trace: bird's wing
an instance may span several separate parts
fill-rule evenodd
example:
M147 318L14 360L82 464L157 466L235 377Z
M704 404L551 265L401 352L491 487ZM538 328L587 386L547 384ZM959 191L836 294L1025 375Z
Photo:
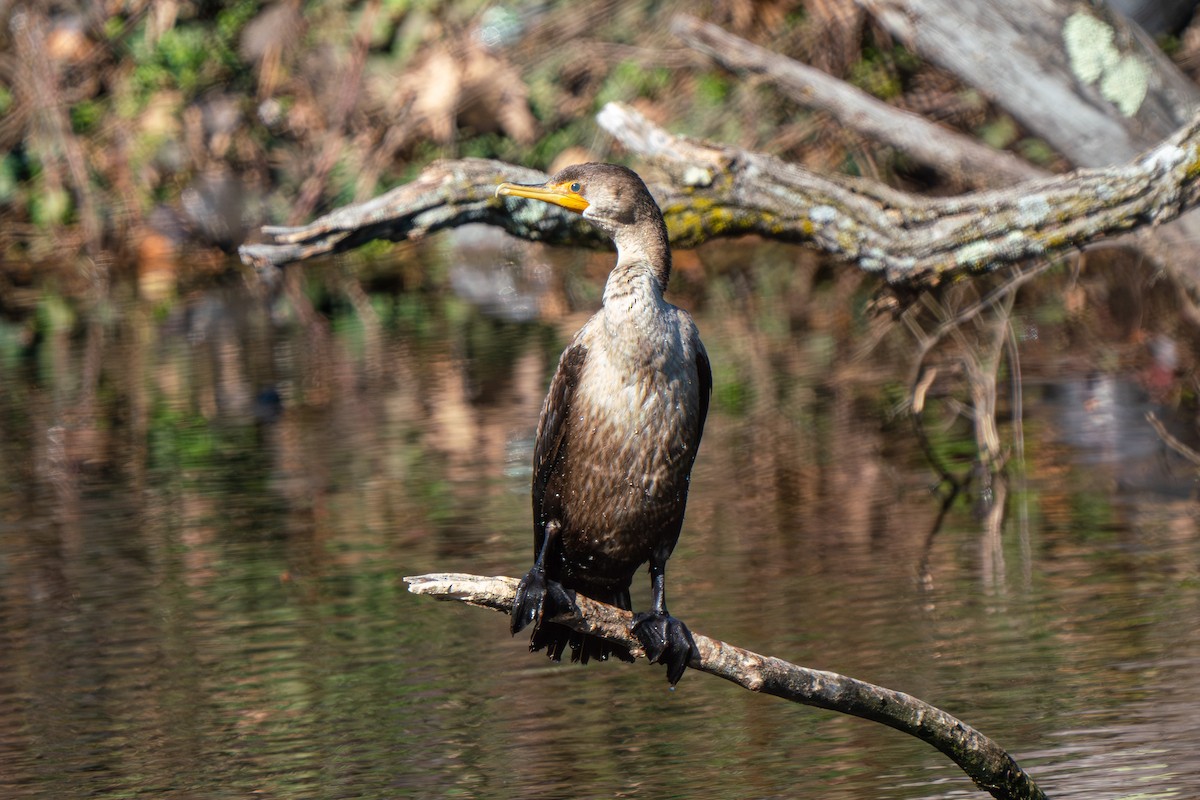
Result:
M587 353L586 346L573 343L562 355L550 385L540 418L534 452L532 493L535 539L535 555L540 550L546 523L550 519L561 518L562 497L556 486L561 480L561 471L558 467L566 453L570 437L572 401Z
M696 342L696 362L698 379L699 401L698 428L695 441L699 443L702 437L709 408L713 385L713 380L710 362L705 349L697 335Z

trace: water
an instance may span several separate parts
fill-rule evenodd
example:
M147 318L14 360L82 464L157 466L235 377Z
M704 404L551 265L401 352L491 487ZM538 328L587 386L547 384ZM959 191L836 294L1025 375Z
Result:
M878 725L757 695L694 672L669 691L661 667L622 664L554 665L509 635L502 615L408 595L401 577L440 570L519 575L530 563L529 464L538 409L558 353L596 295L595 261L565 254L544 291L567 313L534 316L522 289L516 305L470 304L443 288L347 295L337 277L309 286L329 327L314 326L241 286L202 289L167 307L136 302L118 287L110 304L89 312L47 294L34 318L17 316L0 325L0 653L0 797L338 798L447 797L909 798L982 796L956 767L925 744ZM868 324L852 314L872 287L791 262L793 250L764 248L756 280L709 265L708 290L687 292L716 369L717 391L695 476L684 535L667 572L672 611L699 632L815 668L831 669L922 697L996 738L1055 797L1181 797L1200 795L1200 567L1193 469L1167 452L1141 419L1148 408L1187 432L1175 399L1147 391L1135 337L1076 341L1108 325L1048 318L1056 289L1024 299L1017 312L1038 334L1023 341L1025 484L1010 486L1004 523L991 529L960 502L931 536L939 505L927 490L934 480L909 426L895 411L908 379L912 342L899 327L859 359ZM932 431L949 464L971 446L960 425ZM638 577L634 605L648 603L647 580Z

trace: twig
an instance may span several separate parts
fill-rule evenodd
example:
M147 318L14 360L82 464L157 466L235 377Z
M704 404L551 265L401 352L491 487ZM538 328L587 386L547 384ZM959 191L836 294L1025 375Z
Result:
M1153 412L1147 412L1146 419L1166 446L1194 465L1200 467L1200 453L1185 444L1166 430L1165 426Z
M726 679L749 690L878 722L922 739L954 761L977 785L995 797L1010 800L1044 800L1045 795L1009 754L987 737L947 713L909 695L833 673L805 668L776 658L761 655L693 632L696 648L689 667ZM455 600L508 613L517 584L517 579L449 573L405 577L411 592L445 600ZM627 646L635 656L642 656L641 645L631 632L631 613L577 595L578 615L557 615L553 621Z

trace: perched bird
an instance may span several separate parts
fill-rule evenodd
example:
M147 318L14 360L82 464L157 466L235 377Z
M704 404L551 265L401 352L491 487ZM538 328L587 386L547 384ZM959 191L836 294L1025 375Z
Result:
M681 532L692 469L705 423L712 387L711 366L692 317L663 299L672 264L666 227L658 207L638 174L620 165L589 163L565 168L540 187L501 183L495 194L542 200L578 213L612 237L619 256L604 289L602 308L583 326L562 355L541 412L535 448L532 492L535 563L519 584L510 622L513 634L534 623L530 650L545 649L557 661L569 644L573 660L632 658L627 648L542 620L575 607L573 592L631 610L630 587L635 570L649 561L653 609L634 616L634 632L652 662L666 664L671 685L680 680L695 646L687 627L668 613L665 595L665 567Z

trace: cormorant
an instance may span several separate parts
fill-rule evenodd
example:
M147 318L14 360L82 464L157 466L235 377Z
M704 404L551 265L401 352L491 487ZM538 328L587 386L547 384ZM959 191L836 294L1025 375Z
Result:
M691 316L663 299L672 266L667 230L659 208L637 173L618 165L591 163L566 167L540 187L501 183L495 193L550 202L580 214L612 238L619 256L605 286L602 308L577 333L561 357L541 412L536 441L532 490L535 564L520 582L510 622L514 634L533 622L530 650L545 649L557 661L569 644L573 660L605 659L610 655L633 660L627 648L541 620L574 607L573 589L597 600L631 610L629 587L636 569L649 561L653 609L634 615L634 631L651 662L666 663L670 684L679 682L695 646L687 627L668 613L665 596L665 567L681 531L691 472L705 424L712 387L710 362Z

